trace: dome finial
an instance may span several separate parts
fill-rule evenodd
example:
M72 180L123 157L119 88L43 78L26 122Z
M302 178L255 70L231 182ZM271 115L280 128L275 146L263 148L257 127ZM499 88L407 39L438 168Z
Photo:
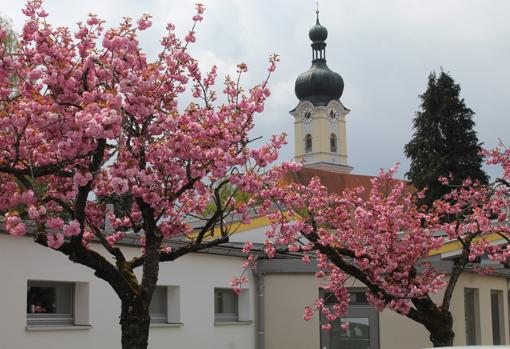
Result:
M319 24L319 1L317 0L316 3L316 12L317 20L317 24Z
M316 23L309 31L309 35L310 39L313 43L312 45L320 43L325 45L325 41L327 37L327 29L320 24L319 19L319 1L317 0L316 3Z

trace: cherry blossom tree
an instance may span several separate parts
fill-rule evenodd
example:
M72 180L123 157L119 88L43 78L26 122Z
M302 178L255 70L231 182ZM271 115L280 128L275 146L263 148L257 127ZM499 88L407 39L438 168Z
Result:
M263 201L260 213L268 216L272 224L265 243L265 252L270 258L277 252L302 252L304 263L309 261L316 256L317 266L316 276L324 285L325 296L316 299L314 305L305 307L305 320L311 319L316 311L325 319L322 329L331 329L331 322L345 314L350 304L346 281L353 278L367 286L367 300L379 310L391 309L423 325L430 334L430 339L434 346L452 346L454 337L453 318L450 309L451 299L460 275L484 254L499 262L506 262L510 254L510 231L507 218L507 210L510 205L510 150L501 146L494 150L485 152L488 163L503 166L503 176L490 186L467 180L436 202L431 210L420 209L415 202L423 196L423 192L412 194L404 182L393 179L396 167L373 178L368 200L363 198L363 189L346 190L342 195L332 194L315 178L306 186L300 184L278 185L272 181L259 193ZM460 254L453 260L451 270L446 274L439 271L426 259L447 240L459 242ZM244 264L246 268L253 267L256 259L253 252ZM490 237L502 240L503 244L490 244ZM451 181L446 178L439 178L445 186ZM490 272L490 270L477 268L479 272ZM249 251L251 246L248 242L244 250ZM327 302L333 306L325 305L325 297L330 297ZM344 329L349 323L342 323Z
M204 6L197 5L192 28L182 41L175 34L173 25L168 23L166 35L161 39L161 51L154 60L150 60L140 47L137 34L151 26L151 16L143 15L137 22L126 17L119 26L106 30L103 21L93 13L72 32L69 28L51 26L41 0L29 0L23 10L26 19L16 50L7 50L0 44L0 212L4 217L4 229L13 236L21 236L33 229L34 242L60 252L73 262L91 268L97 277L107 282L121 300L120 322L123 349L147 348L150 321L149 306L158 278L159 263L174 260L184 255L227 242L232 231L224 219L234 213L248 220L248 208L253 202L235 202L237 192L254 193L262 181L279 176L294 165L287 164L267 170L263 169L277 158L278 150L285 142L284 135L276 136L260 148L252 148L248 133L253 127L255 114L263 111L264 102L268 95L267 79L247 91L240 86L239 79L247 69L245 64L239 64L236 79L226 78L224 85L225 103L218 105L215 91L216 67L203 74L196 61L188 52L188 46L195 41L195 27L203 18ZM140 236L141 253L129 260L118 243L127 233ZM105 200L118 203L116 212L109 212L105 221ZM203 220L202 227L194 231L187 222L191 218ZM193 98L187 106L179 104L179 97L188 92ZM276 55L270 58L269 77L278 59ZM0 41L5 40L10 32L0 27ZM173 248L167 241L178 239L179 245ZM229 189L226 197L221 191L226 185ZM115 229L109 232L104 225L110 225ZM134 274L137 268L141 269L140 277ZM219 228L219 237L212 234Z

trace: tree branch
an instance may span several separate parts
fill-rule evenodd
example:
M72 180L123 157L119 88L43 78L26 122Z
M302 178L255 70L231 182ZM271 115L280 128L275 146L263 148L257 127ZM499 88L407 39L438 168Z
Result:
M460 276L464 270L466 265L469 261L469 257L471 245L472 240L477 236L481 234L481 230L476 233L468 236L464 239L459 237L458 240L460 240L463 246L462 252L460 257L455 260L452 269L448 283L443 296L442 304L441 308L444 310L449 310L450 305L456 285Z
M109 283L121 299L125 299L130 298L134 291L124 276L109 262L100 254L84 247L79 243L69 242L65 241L63 245L56 250L67 256L73 262L89 267L95 271L95 275ZM39 227L34 237L35 242L45 247L48 247L47 240L47 235L43 227Z

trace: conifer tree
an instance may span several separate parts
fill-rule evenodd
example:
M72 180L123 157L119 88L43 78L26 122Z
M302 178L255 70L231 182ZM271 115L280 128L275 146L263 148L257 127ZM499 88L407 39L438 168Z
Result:
M429 75L427 89L420 97L422 101L421 110L417 112L413 122L414 134L412 139L405 147L405 154L411 161L410 169L407 175L417 189L429 188L420 203L430 206L434 201L450 191L452 187L441 184L437 179L441 176L447 177L453 175L454 180L450 184L459 184L468 177L486 184L488 180L486 173L482 170L481 144L478 140L473 119L475 113L465 105L464 99L460 98L460 87L449 74L442 71L437 77L435 71Z

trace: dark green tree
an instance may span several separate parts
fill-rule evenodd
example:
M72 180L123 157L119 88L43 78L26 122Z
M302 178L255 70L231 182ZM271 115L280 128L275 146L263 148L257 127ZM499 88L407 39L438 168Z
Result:
M438 181L439 177L453 175L453 184L458 184L467 177L479 181L483 184L487 183L488 177L482 168L481 144L478 140L473 119L475 113L465 105L464 99L460 98L460 87L449 74L442 71L438 77L434 71L429 75L427 89L420 97L422 101L421 110L417 112L413 122L414 134L412 139L404 148L406 156L411 160L410 170L406 174L416 188L420 190L427 187L425 196L420 203L430 207L434 201L451 191L451 186L445 186Z

